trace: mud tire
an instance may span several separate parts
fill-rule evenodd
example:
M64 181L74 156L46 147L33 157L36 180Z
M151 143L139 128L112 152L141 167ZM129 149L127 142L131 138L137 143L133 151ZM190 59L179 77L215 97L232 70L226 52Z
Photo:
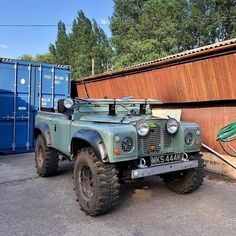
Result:
M195 153L190 156L190 160L198 160L199 164L197 168L187 170L164 175L162 177L166 186L172 191L177 193L184 194L190 193L196 190L203 184L205 175L205 166L203 158L202 160L202 155L199 153Z
M94 216L100 215L106 213L112 209L116 206L119 200L119 190L120 186L118 176L118 172L115 165L109 164L105 164L96 158L96 156L92 148L84 148L78 152L76 159L74 170L74 180L76 195L81 208L87 215Z

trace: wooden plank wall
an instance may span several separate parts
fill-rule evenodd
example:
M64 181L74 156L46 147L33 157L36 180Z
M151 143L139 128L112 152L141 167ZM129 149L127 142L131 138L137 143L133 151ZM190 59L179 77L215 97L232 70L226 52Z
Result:
M193 108L187 108L182 109L182 111L181 120L185 121L189 121L198 123L201 127L202 131L203 143L204 143L215 150L222 154L226 154L222 149L218 142L216 141L218 132L222 127L236 120L236 107L231 106L233 107L215 107ZM155 108L158 109L163 109L161 108Z
M101 79L97 81L84 81L84 84L78 83L77 86L79 97L102 98L122 98L120 97L131 95L135 98L153 98L158 99L164 102L191 102L236 99L236 75L235 71L236 65L236 54L234 51L228 54L212 56L208 58L199 58L194 61L189 61L182 64L167 66L160 68L152 68L151 70L141 72L137 69L133 74L121 73L114 78L106 79ZM187 121L193 121L199 124L202 128L203 142L220 153L225 154L216 139L218 131L225 125L236 120L236 107L224 107L220 106L218 107L201 107L182 109L182 120Z
M236 91L235 87L236 75L235 71L236 63L236 53L232 53L230 54L222 55L205 59L201 59L194 61L176 65L169 66L161 68L152 68L152 70L146 71L139 73L138 68L136 73L128 75L122 74L115 78L91 82L85 80L83 84L78 83L77 88L79 97L102 98L106 97L111 98L119 98L130 95L136 98L153 98L158 99L164 102L182 102L205 101L215 100L234 99L236 98Z

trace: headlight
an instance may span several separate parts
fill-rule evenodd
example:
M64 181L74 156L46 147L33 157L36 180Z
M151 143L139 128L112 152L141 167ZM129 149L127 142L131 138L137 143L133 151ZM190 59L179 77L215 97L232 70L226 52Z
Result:
M179 125L177 121L173 118L171 118L167 120L166 124L166 128L168 132L168 133L172 134L175 134L178 130Z
M69 109L73 107L74 105L74 100L70 98L68 98L64 100L64 104L65 108Z
M132 138L128 137L127 137L123 139L121 143L122 150L125 152L128 152L132 150L133 146L133 142Z
M136 126L137 132L140 136L144 136L148 134L149 130L149 126L146 120L141 120L137 122Z
M192 132L188 132L185 136L185 142L187 145L191 145L193 141L193 133Z

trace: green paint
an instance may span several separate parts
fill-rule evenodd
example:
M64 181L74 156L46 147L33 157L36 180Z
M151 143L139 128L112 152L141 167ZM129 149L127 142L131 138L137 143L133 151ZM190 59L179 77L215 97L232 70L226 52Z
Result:
M78 131L96 131L101 136L107 152L108 158L106 161L112 163L133 160L143 156L148 156L140 150L139 151L138 142L140 138L137 133L135 125L138 120L143 119L149 120L148 123L150 128L152 129L148 135L153 135L153 132L159 132L156 130L160 130L162 132L154 134L160 142L158 146L155 142L151 141L151 145L156 145L159 149L149 154L153 156L156 155L172 153L179 153L184 152L188 153L200 151L200 147L193 145L195 144L189 146L185 144L185 133L190 131L194 133L194 140L199 139L200 141L201 137L195 135L195 131L200 128L197 124L193 123L180 122L178 132L172 136L167 133L165 126L167 119L162 119L148 115L144 116L134 115L129 115L130 107L124 108L117 111L117 116L108 116L108 106L95 106L84 104L74 109L71 120L68 115L46 112L38 112L35 122L37 127L40 123L44 123L48 125L50 131L51 141L51 147L57 149L66 156L71 156L74 154L71 148L73 137ZM133 141L133 147L131 151L127 152L122 151L122 140L127 137L131 137ZM117 157L114 153L114 148L118 148L121 150L121 154ZM172 143L168 146L165 140L167 136ZM119 136L119 141L115 143L114 138L115 136ZM154 129L160 127L160 129Z

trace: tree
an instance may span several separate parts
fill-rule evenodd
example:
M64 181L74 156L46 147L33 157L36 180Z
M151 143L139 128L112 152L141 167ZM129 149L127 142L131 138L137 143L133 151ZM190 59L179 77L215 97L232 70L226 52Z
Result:
M55 61L53 55L49 53L45 53L47 54L38 54L34 57L30 55L25 54L19 57L20 60L30 61L37 62L51 63L51 64L55 63Z
M35 62L41 62L54 64L55 62L55 60L52 54L51 53L48 53L44 54L37 54L34 59Z
M100 28L94 19L92 23L84 14L83 11L79 11L76 19L74 20L71 34L69 35L70 43L70 64L72 65L73 73L73 78L78 78L91 75L92 71L92 58L95 62L95 74L103 72L107 70L111 67L111 63L112 51L111 46L103 30Z
M28 61L33 61L34 59L31 55L25 54L24 54L17 59L21 60Z
M131 52L130 44L138 37L137 31L140 23L140 16L142 15L142 11L144 4L149 0L114 0L114 12L111 18L111 22L110 26L112 34L112 44L115 50L115 56L114 60L116 64L119 64L119 58L123 56L129 58L128 54Z
M69 64L70 60L69 51L69 40L68 36L66 32L66 28L65 24L61 21L59 21L58 24L58 28L57 39L55 43L55 45L51 44L50 43L49 50L51 54L52 54L55 59L55 60L57 63L58 64L64 65L65 64Z
M72 52L71 57L71 64L73 71L73 77L75 78L79 78L79 77L91 75L92 67L92 50L96 42L93 31L91 21L86 17L82 11L79 11L76 19L73 23L72 32L70 36L70 43Z
M111 69L112 65L112 57L113 53L112 48L110 42L107 37L103 30L99 26L95 20L93 20L93 27L94 35L96 40L95 44L93 48L92 56L95 61L95 74L101 73L110 69Z
M176 37L178 30L178 20L184 12L183 6L184 0L178 0L167 1L159 0L126 0L128 1L120 0L115 0L115 10L111 19L112 42L116 52L115 61L115 68L121 68L133 64L155 59L164 56L178 52L178 46Z
M171 0L167 1L161 0L114 0L115 5L113 15L111 18L112 44L115 50L115 55L114 59L115 68L122 68L133 64L155 59L168 55L195 48L205 45L228 39L236 36L236 0Z

